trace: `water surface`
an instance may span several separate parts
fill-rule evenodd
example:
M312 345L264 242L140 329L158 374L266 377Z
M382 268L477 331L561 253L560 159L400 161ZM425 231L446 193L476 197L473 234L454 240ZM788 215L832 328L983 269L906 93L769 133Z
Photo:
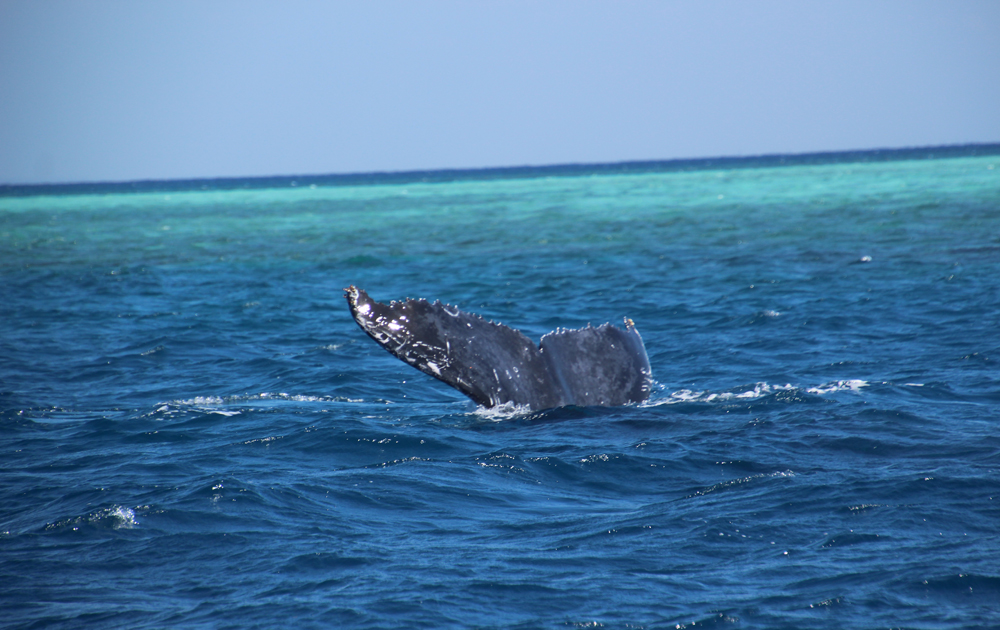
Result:
M4 189L0 202L0 508L0 606L10 627L588 627L986 627L1000 624L1000 289L1000 147L965 150L705 162L413 174ZM520 329L536 340L550 329L633 319L646 343L658 388L649 403L619 408L570 408L521 414L479 410L459 393L392 358L353 324L341 295L353 283L380 299L435 298Z

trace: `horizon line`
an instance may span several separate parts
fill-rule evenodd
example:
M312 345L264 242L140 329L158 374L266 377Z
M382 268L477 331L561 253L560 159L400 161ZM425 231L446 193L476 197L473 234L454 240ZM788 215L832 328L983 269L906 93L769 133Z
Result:
M246 176L219 176L172 178L146 178L131 180L106 180L39 183L0 183L0 196L16 196L36 194L43 191L57 192L51 189L68 189L62 192L96 192L100 189L128 187L141 188L143 192L154 192L158 188L177 190L198 183L214 183L213 189L248 188L266 188L282 182L293 187L312 184L337 185L421 182L445 182L457 179L478 179L484 176L509 177L532 177L575 174L587 171L633 173L662 170L705 170L722 166L737 167L771 167L798 164L816 164L867 161L863 157L875 157L879 161L897 161L909 159L932 159L1000 154L1000 142L972 143L802 152L798 153L768 153L689 158L678 158L600 162L576 162L477 167L450 167L430 169L386 170L324 173L302 173Z

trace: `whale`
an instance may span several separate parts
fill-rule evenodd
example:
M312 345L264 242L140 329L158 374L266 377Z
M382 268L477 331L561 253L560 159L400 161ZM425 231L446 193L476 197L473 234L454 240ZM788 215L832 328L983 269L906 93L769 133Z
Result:
M452 305L411 298L386 304L374 300L363 290L352 285L344 290L351 315L360 328L380 346L402 361L458 390L480 406L490 408L508 404L534 411L567 406L616 406L643 402L649 397L653 382L651 369L643 341L632 320L624 318L624 329L609 324L575 329L559 328L542 336L538 345L520 331L461 310Z

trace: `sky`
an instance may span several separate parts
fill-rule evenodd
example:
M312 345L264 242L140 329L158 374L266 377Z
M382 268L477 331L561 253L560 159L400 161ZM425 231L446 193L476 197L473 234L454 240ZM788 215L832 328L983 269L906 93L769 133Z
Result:
M0 184L113 181L374 172L650 160L1000 142L1000 2L965 0L802 1L376 0L361 2L259 1L59 1L0 0Z

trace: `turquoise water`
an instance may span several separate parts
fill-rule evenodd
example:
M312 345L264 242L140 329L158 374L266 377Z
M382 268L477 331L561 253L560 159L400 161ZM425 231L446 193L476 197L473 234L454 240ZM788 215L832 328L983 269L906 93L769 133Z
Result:
M938 157L753 160L476 172L8 189L0 199L0 552L1 608L10 627L561 627L900 627L943 628L1000 626L1000 333L1000 147ZM435 298L520 329L536 340L551 329L632 318L643 336L657 384L649 403L614 409L568 408L528 414L488 412L378 348L351 320L341 293L351 283L380 299Z

